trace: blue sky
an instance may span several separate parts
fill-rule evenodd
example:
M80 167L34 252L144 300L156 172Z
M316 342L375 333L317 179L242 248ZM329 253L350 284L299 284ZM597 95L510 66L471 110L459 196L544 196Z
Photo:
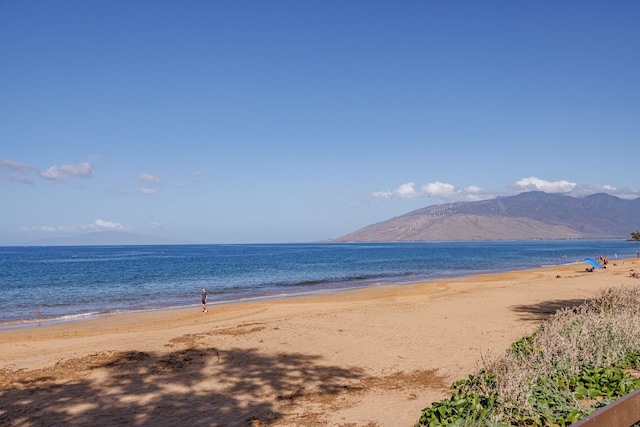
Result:
M640 174L637 169L640 128L640 1L565 1L403 1L18 1L0 0L0 244L105 230L116 230L205 243L302 242L329 239L422 207L454 201L487 199L537 189L579 196L603 191L626 198L640 197Z

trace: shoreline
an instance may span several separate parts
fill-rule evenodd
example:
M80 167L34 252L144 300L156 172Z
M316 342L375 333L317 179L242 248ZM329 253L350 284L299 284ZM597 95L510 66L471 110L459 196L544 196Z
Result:
M41 326L0 330L0 378L5 402L0 408L0 425L19 425L17 414L30 420L46 419L55 424L82 425L100 417L108 425L170 425L189 423L212 425L284 426L411 425L418 420L422 408L449 395L449 385L477 371L483 358L494 357L505 351L512 342L531 333L558 308L578 305L605 288L640 284L640 280L628 277L628 269L640 267L640 259L630 258L610 262L607 269L586 272L584 266L573 264L457 277L404 285L383 285L346 291L227 304L212 304L205 315L198 307L123 314Z
M435 281L449 280L486 274L499 274L511 271L521 271L536 268L552 268L579 264L585 261L576 260L571 262L565 262L558 264L543 265L534 267L525 267L515 270L491 270L484 272L463 273L449 276L443 275L408 281L397 280L388 282L370 283L345 287L324 288L314 291L286 294L270 294L258 296L251 296L235 299L209 302L209 307L215 307L223 305L275 300L345 292L356 290L390 286L406 286L431 283ZM189 309L199 307L198 302L186 305L163 307L153 307L141 309L117 309L90 312L69 314L55 317L29 318L4 321L0 321L0 331L9 329L38 327L63 323L73 323L108 317L132 314Z

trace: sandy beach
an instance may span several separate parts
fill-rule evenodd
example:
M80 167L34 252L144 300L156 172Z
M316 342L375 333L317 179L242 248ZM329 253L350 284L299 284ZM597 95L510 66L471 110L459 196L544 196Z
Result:
M197 308L113 316L85 321L0 330L0 426L83 425L128 426L411 426L419 419L421 408L448 396L450 384L476 371L485 357L497 357L514 341L533 332L544 319L559 308L578 305L608 286L640 286L640 280L628 278L630 268L640 269L639 259L610 261L607 269L585 272L586 264L473 276L412 285L378 287L304 297L222 305L210 304L208 314Z

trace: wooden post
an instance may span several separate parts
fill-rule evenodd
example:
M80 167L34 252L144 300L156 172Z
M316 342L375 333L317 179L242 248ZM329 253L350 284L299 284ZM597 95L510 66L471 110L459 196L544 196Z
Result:
M640 388L619 399L587 416L570 426L574 427L630 427L640 420Z

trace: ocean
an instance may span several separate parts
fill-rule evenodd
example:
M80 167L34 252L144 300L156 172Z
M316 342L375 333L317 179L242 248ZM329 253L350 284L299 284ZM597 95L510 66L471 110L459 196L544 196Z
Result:
M218 304L276 297L285 297L391 284L406 284L479 273L496 272L573 263L582 264L585 257L609 256L609 260L636 257L640 244L623 240L572 240L565 241L433 242L399 243L348 243L114 246L0 247L0 327L14 327L41 323L77 320L119 313L200 306L200 288L205 287L209 293L209 309Z

